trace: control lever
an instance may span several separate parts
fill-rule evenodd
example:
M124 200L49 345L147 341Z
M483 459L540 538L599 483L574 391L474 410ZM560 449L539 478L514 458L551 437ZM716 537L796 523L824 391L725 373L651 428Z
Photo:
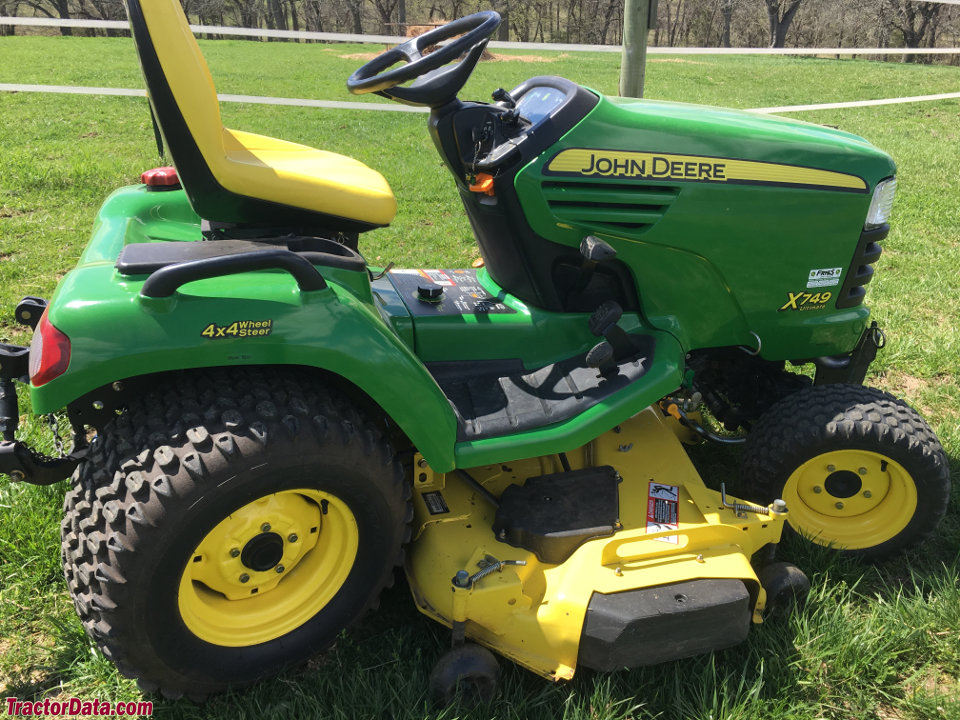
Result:
M509 92L502 88L499 88L492 93L492 99L503 106L507 110L501 115L501 119L508 124L516 124L520 116L519 112L516 108L516 101Z
M587 235L581 242L579 250L583 259L580 268L580 276L570 292L572 296L583 292L588 286L599 263L616 258L616 250L606 242L592 235Z
M492 92L492 99L496 102L502 103L507 108L512 109L516 107L516 101L509 92L502 88L499 88Z

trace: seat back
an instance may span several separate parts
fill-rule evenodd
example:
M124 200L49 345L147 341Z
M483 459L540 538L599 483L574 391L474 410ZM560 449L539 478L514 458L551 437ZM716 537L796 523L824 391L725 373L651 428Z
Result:
M160 72L145 73L148 85L156 84L158 74L165 80L176 103L176 108L164 108L165 115L175 110L181 115L201 153L218 152L222 149L222 127L219 104L212 77L178 0L128 0L130 5L139 6L154 53L159 62ZM134 37L139 50L141 39ZM145 55L141 52L141 63Z
M230 223L247 221L251 214L250 204L243 197L225 190L210 168L224 155L223 128L218 100L211 75L178 0L125 0L132 31L154 116L192 207L203 219Z
M388 223L396 207L392 193L382 176L356 161L338 156L355 174L362 169L363 179L338 181L300 169L290 158L305 153L317 164L333 155L295 144L224 129L213 80L178 0L124 0L155 120L178 173L182 185L195 212L204 220L223 225L264 228L270 232L295 229L300 234L362 231ZM261 159L266 147L283 150L277 167ZM375 212L365 212L363 202L370 197L378 204ZM313 193L327 194L323 203ZM337 198L347 198L351 202L337 204ZM339 207L349 211L341 217Z

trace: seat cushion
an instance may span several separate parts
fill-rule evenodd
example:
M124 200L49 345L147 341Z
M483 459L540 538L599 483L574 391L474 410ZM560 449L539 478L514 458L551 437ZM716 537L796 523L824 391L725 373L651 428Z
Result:
M305 146L223 128L212 77L178 0L125 0L154 115L192 207L204 219L219 223L296 228L313 233L333 231L357 232L388 224L394 216L397 204L385 178L359 161Z
M382 175L359 161L346 156L260 135L224 128L223 133L224 158L210 159L211 171L224 188L237 194L376 225L387 225L396 213L396 201L389 185Z

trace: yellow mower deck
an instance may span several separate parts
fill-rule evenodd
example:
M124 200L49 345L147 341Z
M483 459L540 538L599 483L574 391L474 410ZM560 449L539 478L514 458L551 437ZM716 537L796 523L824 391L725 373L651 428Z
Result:
M780 541L784 515L772 511L767 515L722 508L720 494L707 488L689 460L674 428L676 422L652 407L585 446L567 454L572 469L610 465L623 478L619 486L620 526L612 536L588 540L558 566L541 562L533 552L499 541L493 531L495 507L455 473L434 473L419 457L414 479L414 538L407 556L406 570L417 607L425 614L446 625L465 621L465 635L549 679L571 679L575 671L588 606L594 593L610 594L701 579L741 580L749 591L753 622L761 622L766 597L749 560L762 546ZM468 470L470 475L497 497L511 484L522 484L527 478L562 471L557 457L547 456ZM679 487L679 520L676 529L648 530L648 504L652 485ZM477 572L488 559L525 561L526 565L508 565L466 588L454 587L452 579L458 571Z

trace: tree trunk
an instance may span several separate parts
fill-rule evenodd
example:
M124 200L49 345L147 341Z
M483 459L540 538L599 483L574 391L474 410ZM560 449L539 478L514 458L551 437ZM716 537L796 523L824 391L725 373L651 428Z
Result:
M349 11L353 21L353 34L363 34L362 19L362 7L357 3L352 3L349 8Z
M731 0L725 0L721 8L722 22L721 43L721 47L727 48L731 47L731 29L733 10L733 6Z
M289 0L291 22L291 26L292 30L296 31L300 30L296 0Z
M770 47L781 48L785 46L786 35L802 0L764 0L768 16Z
M61 19L71 19L70 11L67 0L56 0L55 4L58 14ZM63 36L73 36L73 28L64 26L61 26L60 31Z

